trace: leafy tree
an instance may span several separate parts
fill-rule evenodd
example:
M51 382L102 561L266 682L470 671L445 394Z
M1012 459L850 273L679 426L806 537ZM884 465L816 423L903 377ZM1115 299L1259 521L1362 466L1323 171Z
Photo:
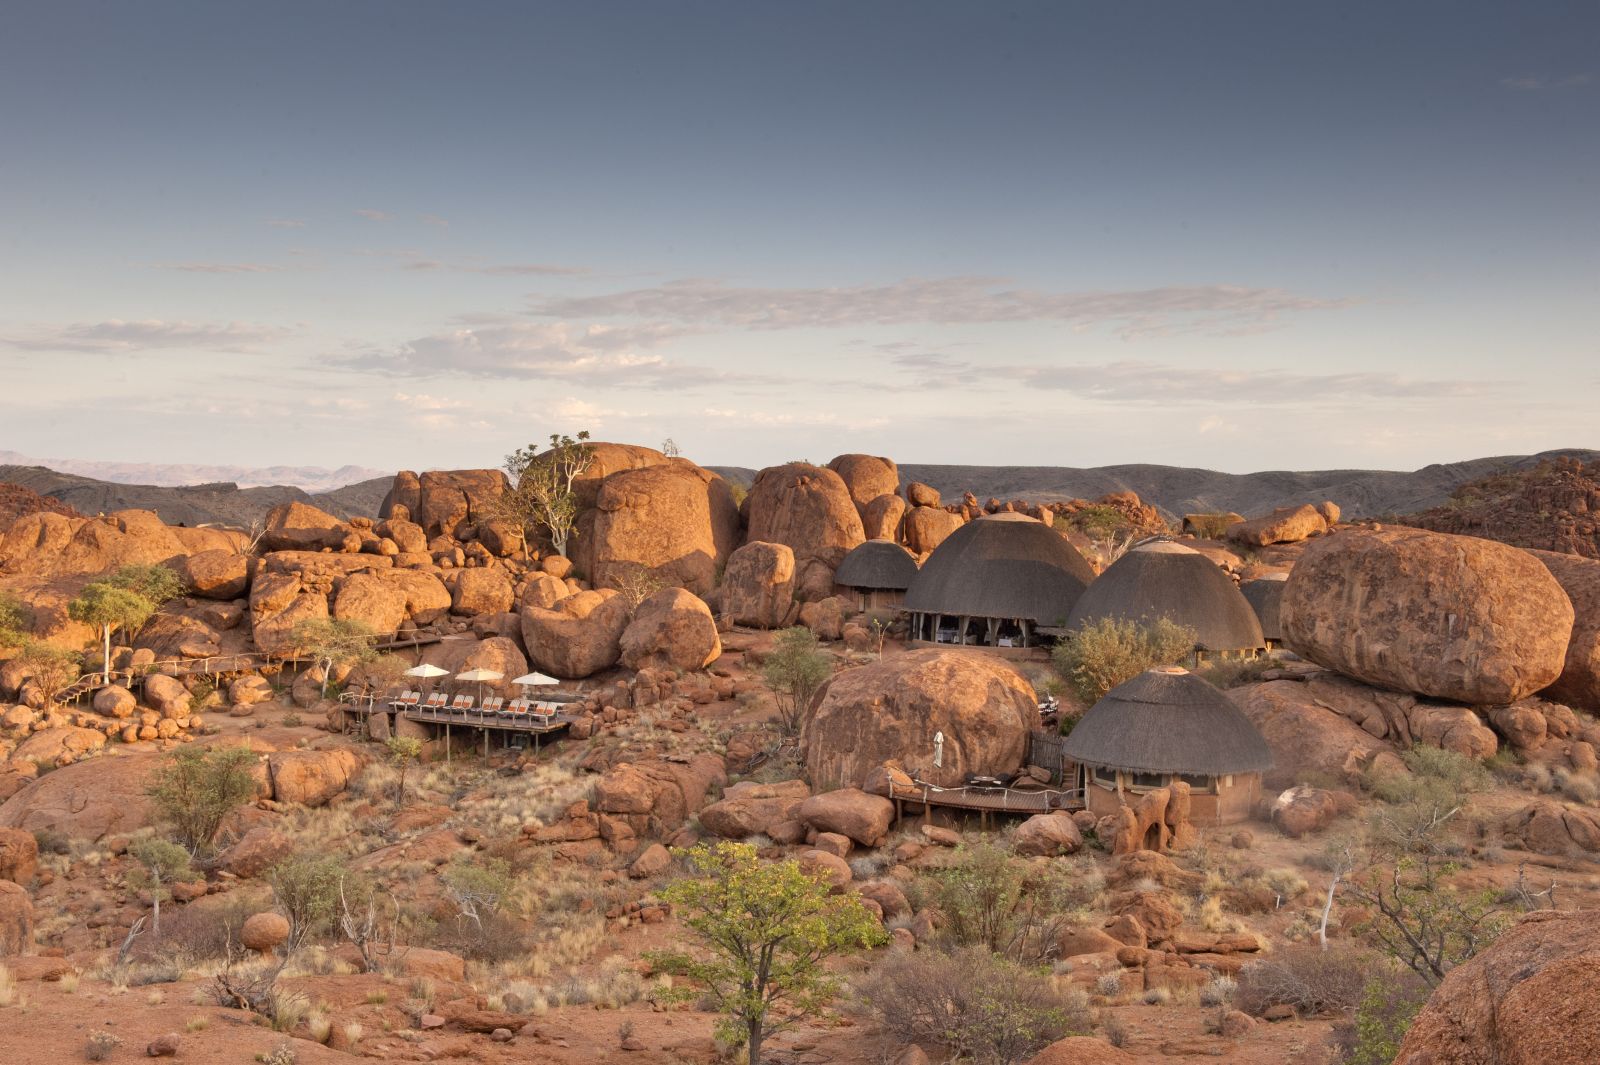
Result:
M380 655L372 646L373 629L365 623L354 619L308 618L297 623L290 632L289 645L296 656L310 656L322 670L321 695L326 698L329 677L336 667L357 665L373 661Z
M676 907L703 949L702 953L656 952L648 957L660 971L687 977L700 986L724 1015L718 1031L746 1045L749 1065L759 1065L766 1036L824 1010L837 992L840 983L823 965L828 958L846 951L878 945L887 939L882 928L853 895L832 895L828 882L805 872L796 862L763 863L751 845L726 842L674 852L689 863L695 875L669 884L659 895ZM676 993L684 998L698 997L699 991L680 988ZM785 1009L781 1020L773 1015L780 1005Z
M1335 1026L1336 1041L1345 1044L1345 1065L1389 1065L1396 1059L1403 1038L1428 998L1429 987L1416 979L1403 980L1381 968L1366 984L1349 1025Z
M1194 630L1162 617L1150 623L1104 618L1075 631L1052 652L1052 662L1083 703L1092 704L1114 687L1148 669L1182 663L1194 653L1198 637Z
M831 674L831 659L821 648L815 634L803 627L793 627L776 633L773 649L762 665L763 678L777 697L780 729L787 735L797 735L812 699Z
M1038 867L1014 857L1007 849L987 843L961 846L954 855L954 861L934 874L934 898L945 919L944 937L958 946L977 946L1025 965L1047 961L1067 920L1066 914L1086 900L1072 896L1074 873L1056 863Z
M132 634L157 610L156 604L134 590L103 581L87 584L77 597L68 603L68 614L74 620L97 626L101 630L103 645L103 676L105 683L110 683L111 639L113 632L119 629Z
M672 437L664 438L661 448L662 453L669 457L679 457L681 454L681 450Z
M323 930L340 910L340 893L345 874L344 861L340 856L297 853L275 865L267 873L277 905L289 922L290 934L285 947L286 955L293 954L312 936Z
M166 819L172 823L177 840L194 855L208 851L223 819L238 806L254 797L257 788L253 770L257 763L257 755L247 747L210 748L179 747L152 776L146 792Z
M123 565L105 581L111 585L131 591L158 607L183 594L185 590L183 582L176 572L162 565L141 565Z
M21 647L25 641L29 626L29 618L30 612L21 599L12 593L0 591L0 648L10 648Z
M635 562L613 569L606 579L606 584L617 590L628 604L630 611L635 611L643 601L665 586L663 582L650 567Z
M573 483L594 461L588 431L581 431L574 437L552 433L548 448L542 451L532 443L506 456L504 468L510 480L510 488L500 496L493 508L497 516L516 525L522 534L525 555L527 550L526 531L531 527L545 530L556 554L565 556L578 509Z
M420 758L422 750L421 740L413 737L392 736L386 742L389 763L397 769L399 775L396 785L395 802L404 802L406 776L410 766L416 763Z
M80 655L39 640L26 639L17 658L26 668L28 680L36 686L47 704L53 704L61 692L79 679L83 671Z
M160 837L146 837L131 844L127 851L142 865L149 883L152 900L152 931L157 937L160 933L160 903L169 896L168 885L192 875L191 854L182 847Z

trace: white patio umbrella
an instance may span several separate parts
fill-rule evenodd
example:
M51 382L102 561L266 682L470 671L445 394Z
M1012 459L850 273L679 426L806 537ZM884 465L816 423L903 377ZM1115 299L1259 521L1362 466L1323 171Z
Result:
M536 671L514 679L510 683L522 686L539 686L556 685L560 683L558 679Z
M405 671L404 675L429 680L439 677L448 675L449 671L431 664L424 663Z
M463 681L479 683L479 701L481 704L483 692L483 683L497 681L503 678L503 672L482 668L478 668L458 674L457 679Z

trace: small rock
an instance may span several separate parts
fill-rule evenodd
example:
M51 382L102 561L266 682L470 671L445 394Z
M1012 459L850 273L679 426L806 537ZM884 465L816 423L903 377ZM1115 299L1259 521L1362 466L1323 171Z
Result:
M1262 1015L1265 1020L1275 1022L1293 1019L1296 1015L1294 1008L1289 1004L1279 1003L1267 1008Z
M502 1027L493 1030L490 1034L490 1040L501 1043L508 1043L513 1039L514 1033L509 1029Z
M1228 1038L1238 1038L1250 1032L1255 1026L1255 1020L1244 1012L1237 1010L1230 1010L1224 1016L1220 1025L1220 1034Z
M631 1036L621 1041L620 1048L625 1051L635 1052L645 1050L646 1046L640 1039Z
M148 1057L169 1057L177 1054L181 1044L181 1037L176 1033L169 1032L158 1037L147 1046L146 1052Z
M446 1021L444 1017L434 1014L423 1014L419 1019L419 1025L422 1029L427 1030L438 1029L444 1027Z

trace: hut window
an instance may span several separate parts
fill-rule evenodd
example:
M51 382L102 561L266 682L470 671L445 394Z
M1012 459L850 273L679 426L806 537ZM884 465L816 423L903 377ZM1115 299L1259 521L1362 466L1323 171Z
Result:
M1131 775L1132 779L1132 786L1138 788L1157 788L1165 786L1168 782L1168 778L1166 774L1133 772Z
M1117 775L1116 770L1100 766L1093 767L1093 778L1096 783L1115 788L1117 784Z
M1215 778L1208 775L1198 774L1177 774L1175 778L1189 784L1192 792L1209 794L1215 791Z

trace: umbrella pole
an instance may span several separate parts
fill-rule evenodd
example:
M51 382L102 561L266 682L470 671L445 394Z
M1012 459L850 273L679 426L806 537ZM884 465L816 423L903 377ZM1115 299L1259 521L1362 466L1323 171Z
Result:
M447 742L446 746L447 764L451 761L451 728L448 720L446 723L446 736Z

